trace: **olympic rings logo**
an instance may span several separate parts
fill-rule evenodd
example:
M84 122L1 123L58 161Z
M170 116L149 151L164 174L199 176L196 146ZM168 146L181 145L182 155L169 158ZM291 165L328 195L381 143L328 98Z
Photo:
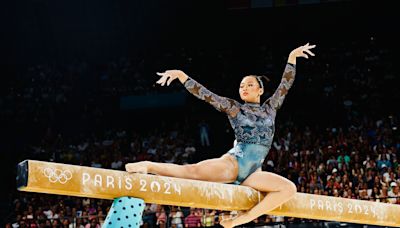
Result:
M54 183L58 182L62 184L64 184L72 178L72 175L71 171L67 170L63 170L50 168L45 168L43 172L44 172L44 175L48 178L50 182Z

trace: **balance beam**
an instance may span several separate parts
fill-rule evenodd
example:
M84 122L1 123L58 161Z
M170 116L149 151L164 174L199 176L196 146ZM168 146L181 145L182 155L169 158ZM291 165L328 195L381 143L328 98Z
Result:
M95 198L104 199L113 199L124 196L129 196L142 199L146 202L167 205L215 209L228 211L237 210L247 210L262 200L265 195L249 187L168 177L153 175L149 175L97 168L31 160L26 160L18 164L17 179L17 189L22 191ZM355 223L388 226L400 226L400 205L349 199L301 193L297 193L295 197L274 210L266 214L272 215Z

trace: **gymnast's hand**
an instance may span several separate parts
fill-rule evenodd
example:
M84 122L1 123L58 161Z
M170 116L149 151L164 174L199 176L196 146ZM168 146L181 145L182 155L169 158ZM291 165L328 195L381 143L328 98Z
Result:
M307 59L309 58L309 54L311 56L315 56L315 54L309 50L312 49L316 47L316 45L309 45L309 43L306 43L308 44L299 47L291 51L291 52L289 55L288 63L296 64L296 58L299 57L303 57Z
M169 86L171 82L177 78L179 79L181 83L184 83L187 79L188 77L183 71L179 70L167 70L167 71L160 73L158 73L156 74L162 77L155 83L162 85L160 86L164 86L166 82L167 86Z

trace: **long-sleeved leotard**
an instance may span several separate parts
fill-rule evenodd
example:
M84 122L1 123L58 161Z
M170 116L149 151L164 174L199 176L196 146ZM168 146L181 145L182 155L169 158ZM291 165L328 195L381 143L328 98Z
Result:
M274 136L275 126L274 127L276 112L281 106L288 92L294 81L296 72L295 65L288 63L286 66L280 83L274 94L261 105L257 103L246 103L242 104L232 99L220 96L215 94L193 79L189 77L184 84L185 88L199 99L203 100L212 105L218 110L227 113L231 125L234 130L236 139L238 143L239 147L236 147L228 152L240 158L248 157L247 160L258 160L256 168L260 167L270 148ZM246 155L246 149L242 146L245 144L255 144L252 146L247 145L246 148L252 147L251 151L257 150L255 145L261 145L260 150L257 155ZM255 171L252 163L251 170L246 171L246 177ZM239 163L239 173L241 171L240 162ZM253 152L248 153L253 154Z

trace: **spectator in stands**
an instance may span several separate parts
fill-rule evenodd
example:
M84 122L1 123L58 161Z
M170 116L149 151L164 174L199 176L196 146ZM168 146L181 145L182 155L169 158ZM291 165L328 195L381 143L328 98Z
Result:
M205 212L201 219L201 223L203 227L213 227L215 224L215 215L211 210L207 209L205 209Z
M201 216L200 218L197 214L196 216L196 209L194 208L190 208L190 214L187 216L186 217L184 221L185 227L188 228L200 227L201 225Z
M161 228L165 228L166 226L167 221L167 217L164 206L159 205L157 208L156 217L157 218L156 225Z
M205 120L201 120L199 124L199 130L201 146L210 146L209 133L209 127Z
M174 228L183 228L183 218L184 216L180 208L181 207L178 207L172 206L170 215L169 216L171 220L171 227Z
M388 193L388 198L389 196L388 202L394 204L399 204L400 200L400 194L399 187L397 183L393 181L390 185L390 189Z

